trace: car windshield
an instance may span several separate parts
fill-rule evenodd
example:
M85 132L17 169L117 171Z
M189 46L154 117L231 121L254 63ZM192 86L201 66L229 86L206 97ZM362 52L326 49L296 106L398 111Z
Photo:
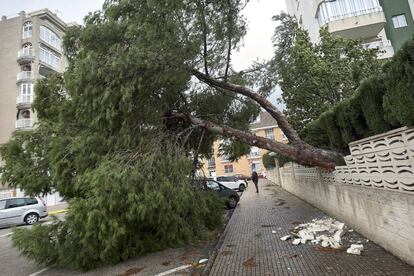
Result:
M6 200L0 200L0 210L6 209L5 208L6 204Z
M206 184L209 189L219 191L221 190L220 186L217 182L211 181L207 181Z

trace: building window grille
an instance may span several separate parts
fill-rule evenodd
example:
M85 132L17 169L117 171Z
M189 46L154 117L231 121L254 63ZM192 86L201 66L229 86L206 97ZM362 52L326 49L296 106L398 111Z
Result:
M61 50L61 40L57 34L52 31L48 28L44 26L40 26L40 38L45 42L57 49L60 50Z
M224 165L224 172L227 173L233 173L233 165Z
M32 37L33 33L33 23L30 21L23 24L23 39Z
M404 14L400 14L402 15L397 15L392 17L393 24L395 29L402 28L408 26L406 18Z
M271 129L266 129L265 132L265 137L272 140L275 140L274 132L273 128Z

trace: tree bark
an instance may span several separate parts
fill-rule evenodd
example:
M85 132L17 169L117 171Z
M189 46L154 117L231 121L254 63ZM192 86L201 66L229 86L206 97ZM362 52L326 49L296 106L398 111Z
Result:
M181 120L188 124L225 137L230 138L243 143L272 151L288 157L293 161L299 164L321 167L331 171L335 169L335 159L338 154L331 152L322 150L307 146L303 143L304 146L296 145L286 144L245 132L225 126L221 126L209 121L200 119L193 116L176 111L172 111L167 119Z
M227 90L242 95L246 96L257 102L263 108L277 121L278 125L287 137L290 143L289 145L282 143L276 142L272 140L246 133L227 127L218 126L211 122L205 121L192 117L191 123L198 126L221 135L246 143L252 146L256 146L276 152L288 157L299 164L314 166L318 166L330 170L334 170L336 162L343 163L343 156L336 152L316 148L302 141L297 133L291 126L283 114L269 101L265 97L246 87L222 81L217 80L195 69L191 71L199 80L213 87ZM220 131L218 128L222 128Z
M278 125L282 130L288 139L292 143L296 142L301 143L302 141L296 131L291 127L289 123L281 112L269 101L264 97L250 89L245 87L214 79L205 74L197 70L192 70L193 75L203 82L211 86L216 88L220 88L240 94L249 97L255 101L261 106L277 121Z

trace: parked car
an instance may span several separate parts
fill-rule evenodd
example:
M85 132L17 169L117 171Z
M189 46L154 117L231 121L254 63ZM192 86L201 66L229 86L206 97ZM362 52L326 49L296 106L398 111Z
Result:
M39 198L34 197L30 197L18 198L14 197L12 198L8 198L0 199L0 226L13 225L27 223L25 224L31 225L37 223L40 219L48 216L47 208L44 202Z
M241 174L236 174L235 177L236 177L240 180L241 180L245 181L246 185L247 188L248 185L248 181L252 179L250 178L252 177Z
M210 190L215 192L221 197L227 198L226 199L226 203L227 207L232 209L236 207L240 199L240 197L237 192L225 186L214 180L209 179L200 180L202 181L202 187L206 190Z
M234 176L215 176L217 177L213 177L212 179L229 188L232 189L236 190L241 191L241 192L245 190L247 186L246 182L243 180L241 180Z

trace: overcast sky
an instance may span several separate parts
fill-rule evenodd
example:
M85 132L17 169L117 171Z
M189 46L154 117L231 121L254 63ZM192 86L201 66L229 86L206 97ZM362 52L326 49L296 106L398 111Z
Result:
M245 9L244 14L248 20L248 32L244 39L244 46L238 53L234 53L233 58L233 65L236 70L241 70L249 67L252 61L257 59L261 60L270 58L273 53L271 38L276 24L272 20L272 16L280 13L281 10L286 10L285 5L285 0L251 0ZM29 12L41 9L47 8L58 15L62 19L66 22L72 22L83 23L84 16L93 11L100 9L105 0L0 0L0 14L9 17L14 17L22 10ZM273 95L272 100L273 101L279 95ZM276 93L274 94L280 94L280 91Z

